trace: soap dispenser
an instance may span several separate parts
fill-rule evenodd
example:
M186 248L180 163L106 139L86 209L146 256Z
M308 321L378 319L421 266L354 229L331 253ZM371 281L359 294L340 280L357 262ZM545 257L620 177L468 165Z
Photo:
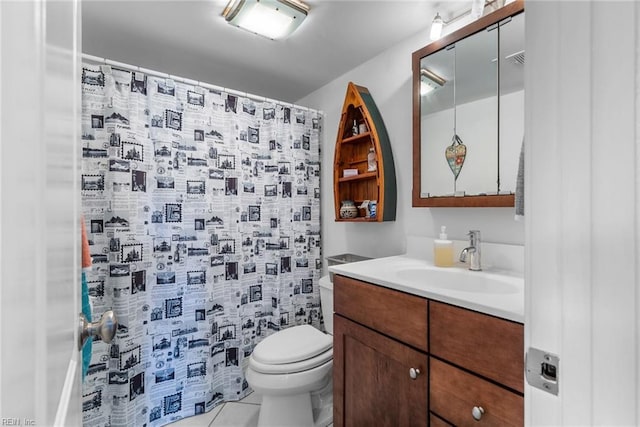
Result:
M448 267L453 266L454 255L453 246L453 242L447 238L446 230L446 226L441 226L440 234L438 239L434 240L434 262L435 266L442 267Z

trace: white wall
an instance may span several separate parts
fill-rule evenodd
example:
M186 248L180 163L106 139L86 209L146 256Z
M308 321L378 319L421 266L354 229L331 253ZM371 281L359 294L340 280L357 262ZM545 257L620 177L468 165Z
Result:
M324 111L321 195L323 254L327 256L348 252L369 256L379 257L405 253L407 235L436 237L441 225L446 225L450 238L464 240L469 229L480 229L485 241L520 244L524 244L524 224L514 221L514 208L412 208L412 132L411 53L428 43L428 25L426 20L424 32L408 39L347 73L297 102ZM368 88L381 113L390 137L395 164L398 193L396 222L383 223L350 223L334 221L332 166L339 119L348 81Z

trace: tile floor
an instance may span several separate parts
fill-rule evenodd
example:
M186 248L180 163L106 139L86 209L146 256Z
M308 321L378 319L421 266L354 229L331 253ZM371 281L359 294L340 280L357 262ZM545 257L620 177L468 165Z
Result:
M204 414L186 418L168 425L170 427L256 427L261 402L261 398L257 393L253 392L240 401L234 402L227 402ZM327 427L334 427L332 423Z
M168 425L170 427L253 427L257 426L258 416L261 401L261 397L254 392L250 394L242 400L235 402L227 402L204 414L186 418Z

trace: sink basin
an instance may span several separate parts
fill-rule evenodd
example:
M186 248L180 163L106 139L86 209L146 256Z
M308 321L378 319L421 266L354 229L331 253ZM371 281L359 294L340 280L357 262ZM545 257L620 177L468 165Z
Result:
M419 284L426 287L432 287L451 290L460 292L502 294L507 294L516 293L520 291L519 279L513 277L494 274L483 272L473 272L466 270L457 269L417 268L399 270L397 274L400 279L408 280Z

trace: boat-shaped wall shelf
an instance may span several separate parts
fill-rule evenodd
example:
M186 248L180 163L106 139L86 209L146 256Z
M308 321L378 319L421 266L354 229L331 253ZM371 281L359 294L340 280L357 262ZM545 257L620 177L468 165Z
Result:
M334 196L336 221L367 222L395 221L397 192L393 156L387 131L379 111L368 89L350 82L347 89L340 120L334 155Z

